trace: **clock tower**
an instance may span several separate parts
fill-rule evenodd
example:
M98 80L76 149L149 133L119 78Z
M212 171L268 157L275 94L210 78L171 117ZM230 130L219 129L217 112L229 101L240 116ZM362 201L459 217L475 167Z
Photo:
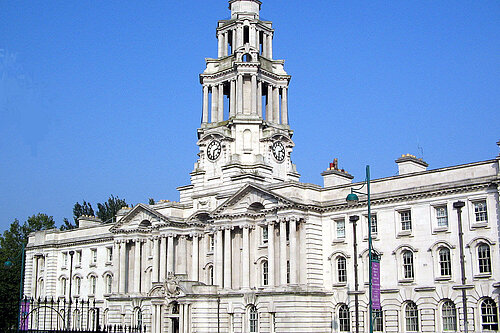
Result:
M202 121L198 133L199 158L191 175L191 185L198 189L226 186L248 182L261 183L288 181L298 181L300 176L291 160L291 153L295 143L291 140L293 133L289 126L287 98L288 87L291 77L284 71L284 60L273 60L272 44L274 32L271 22L260 20L259 14L261 2L257 0L230 0L231 19L219 21L216 33L218 44L218 57L214 59L206 58L206 68L200 76L203 92Z

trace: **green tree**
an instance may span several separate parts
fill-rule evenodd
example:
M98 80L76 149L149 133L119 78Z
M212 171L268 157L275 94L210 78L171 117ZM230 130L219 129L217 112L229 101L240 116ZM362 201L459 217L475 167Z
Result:
M22 264L22 250L27 242L29 234L35 231L52 229L56 227L53 217L40 213L30 216L22 225L17 219L12 222L8 230L5 230L0 237L0 314L0 329L10 327L14 327L17 323L17 317L19 306L19 300ZM4 265L8 261L12 262L11 266Z
M149 205L154 205L155 204L155 200L153 198L149 198Z
M98 209L97 213L97 217L101 219L105 223L109 223L113 222L113 220L117 212L123 207L128 206L125 200L111 195L106 202L102 204L100 203L97 204Z
M90 203L89 203L84 200L82 205L78 202L76 202L73 208L73 217L75 222L76 228L78 225L78 218L82 216L83 215L91 216L95 216L94 211Z
M66 218L63 219L63 224L61 225L60 230L64 231L65 230L69 230L74 229L78 226L77 225L74 225L78 223L77 221L75 224L72 223Z

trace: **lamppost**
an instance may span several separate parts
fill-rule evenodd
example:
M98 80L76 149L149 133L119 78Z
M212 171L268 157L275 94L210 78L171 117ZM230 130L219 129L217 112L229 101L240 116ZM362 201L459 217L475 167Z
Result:
M17 315L17 332L19 332L20 326L21 312L22 308L23 290L24 275L25 263L25 244L23 243L20 245L22 246L21 257L22 257L21 264L21 277L20 281L19 302L19 312ZM13 262L9 259L4 263L5 267L9 268L13 266ZM18 257L17 255L16 260Z
M365 181L359 188L355 189L351 188L351 193L347 195L346 199L347 203L358 203L359 199L356 193L361 194L367 195L368 217L368 243L369 265L369 332L373 333L373 312L372 289L372 261L373 255L371 219L370 183L370 168L368 164L366 167L366 177ZM359 192L366 184L367 189L367 193Z
M462 284L461 288L462 292L462 300L464 315L464 333L468 333L468 326L467 309L466 286L465 263L464 250L463 243L462 216L462 209L466 204L462 201L458 201L453 203L453 208L457 209L458 221L458 230L460 253L461 275L461 280Z
M358 280L358 273L357 250L357 221L359 220L359 216L355 215L349 216L349 220L353 225L353 246L354 268L354 281L355 313L355 333L359 333L359 302L358 293L359 293L358 289L359 285Z
M73 261L74 251L69 251L70 259L70 267L69 286L69 301L67 319L67 329L71 329L71 312L72 296L71 291L72 293L72 277Z

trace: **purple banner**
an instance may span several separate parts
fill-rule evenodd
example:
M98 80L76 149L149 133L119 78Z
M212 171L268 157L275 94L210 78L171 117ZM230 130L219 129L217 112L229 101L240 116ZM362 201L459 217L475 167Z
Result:
M23 330L27 330L28 328L28 316L30 309L30 303L28 300L24 301L25 300L21 301L20 325L20 329Z
M372 308L375 309L381 309L380 294L380 263L377 261L372 261Z

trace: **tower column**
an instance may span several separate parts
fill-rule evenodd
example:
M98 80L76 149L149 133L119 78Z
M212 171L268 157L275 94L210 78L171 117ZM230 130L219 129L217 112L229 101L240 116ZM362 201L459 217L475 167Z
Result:
M247 225L243 226L243 237L242 244L243 242L242 257L242 288L247 289L249 288L249 260L250 262L249 255L249 227L250 226Z
M153 240L153 258L152 277L153 283L158 282L159 278L159 264L160 260L159 249L159 241L158 237L154 237Z
M223 56L228 56L228 31L225 31L223 34Z
M179 266L178 264L179 269L178 273L181 274L187 274L187 264L186 260L187 258L186 240L186 236L182 234L179 238L178 246L179 250L178 254L179 262Z
M232 285L231 281L232 269L231 271L232 266L231 257L231 229L230 227L226 227L224 231L224 288L227 289L231 289Z
M251 86L252 90L251 91L251 114L257 114L257 78L256 74L252 74L254 75L251 75Z
M257 86L257 112L260 118L261 117L262 119L262 82L260 81L258 81Z
M285 219L284 219L280 221L280 281L281 285L286 285L287 283L287 259L286 250L287 246L286 237L286 223L287 223Z
M237 94L237 114L242 114L243 112L243 75L241 74L239 74L237 78L237 88L236 92Z
M238 30L234 29L232 31L232 41L231 45L232 50L231 50L233 55L234 53L234 51L236 47L236 37L237 31Z
M288 125L288 105L287 96L287 87L283 87L282 89L281 110L281 123L284 125Z
M218 112L218 104L217 106L218 98L218 90L217 86L212 86L212 94L211 118L211 122L213 123L219 121L217 120Z
M203 85L203 100L202 119L202 123L208 123L209 110L209 89L208 85Z
M274 87L273 90L273 121L278 124L280 123L279 112L279 101L280 103L279 94L279 87Z
M234 79L233 78L230 82L230 117L232 117L236 115L236 80Z
M141 271L141 240L137 239L136 239L134 243L134 248L135 246L134 253L134 290L136 293L140 293Z
M273 116L273 105L274 107L273 98L273 88L271 84L268 84L267 89L268 87L266 103L267 101L266 110L266 119L268 122L272 122L274 121Z
M164 282L165 280L166 274L166 270L167 250L167 243L166 245L167 240L166 237L161 237L160 240L160 261L159 282Z
M199 279L199 235L195 233L195 234L192 235L192 276L191 280L196 281L200 280Z
M269 286L274 288L275 284L275 262L274 258L275 254L274 243L274 222L270 221L267 226L268 234L268 272Z
M271 59L273 58L272 43L272 33L267 36L268 51L267 54L268 54L268 58Z
M215 283L217 286L222 287L223 285L223 238L222 229L219 228L216 232L216 237L215 262L216 266L215 277Z
M289 229L290 233L290 284L297 284L297 222L295 218L290 219L290 225Z
M120 242L120 270L119 280L120 278L119 291L121 293L125 293L126 283L126 266L125 268L126 262L126 245L125 241L121 241L123 242Z
M218 120L219 122L224 120L224 113L223 115L224 109L224 87L222 83L220 83L218 89Z
M169 234L167 240L167 278L170 273L174 273L174 238L172 234Z
M223 39L224 39L222 34L220 33L217 34L218 42L218 56L219 58L223 56Z

